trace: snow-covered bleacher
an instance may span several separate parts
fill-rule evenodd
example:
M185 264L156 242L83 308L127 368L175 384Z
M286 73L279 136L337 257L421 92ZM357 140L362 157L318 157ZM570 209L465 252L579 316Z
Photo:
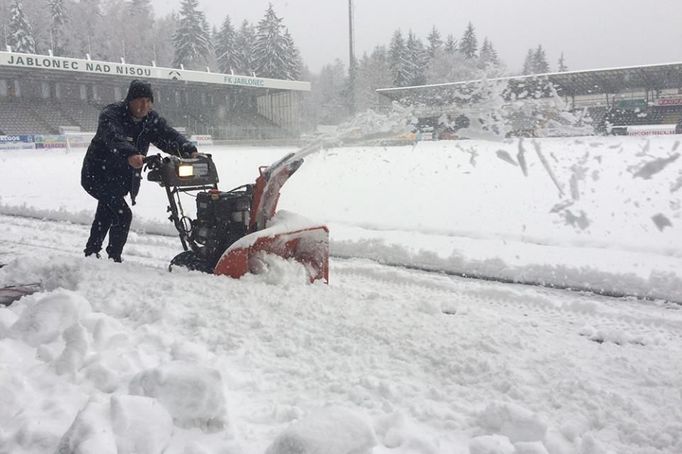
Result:
M24 134L51 135L58 134L61 126L77 127L84 132L95 132L100 109L105 105L122 99L133 77L143 77L150 81L155 91L155 107L173 126L185 128L188 134L212 135L219 140L231 140L269 138L288 138L300 132L300 93L311 90L309 82L262 78L251 76L238 76L216 73L108 62L101 62L75 58L25 54L0 51L0 135Z

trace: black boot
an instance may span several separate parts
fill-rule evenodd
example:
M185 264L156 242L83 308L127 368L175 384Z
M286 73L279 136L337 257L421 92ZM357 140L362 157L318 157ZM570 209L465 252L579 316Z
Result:
M101 257L99 253L99 252L94 251L90 251L86 249L87 250L84 250L85 257L89 257L94 255L97 259L100 259Z

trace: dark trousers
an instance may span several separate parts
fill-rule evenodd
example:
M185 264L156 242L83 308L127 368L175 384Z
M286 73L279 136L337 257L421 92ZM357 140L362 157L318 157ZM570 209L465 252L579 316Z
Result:
M106 250L110 258L120 259L123 248L126 242L132 218L132 213L123 196L103 196L97 197L98 203L94 221L92 225L89 238L86 245L85 252L86 255L97 253L101 250L103 242L108 232L109 235L109 242Z

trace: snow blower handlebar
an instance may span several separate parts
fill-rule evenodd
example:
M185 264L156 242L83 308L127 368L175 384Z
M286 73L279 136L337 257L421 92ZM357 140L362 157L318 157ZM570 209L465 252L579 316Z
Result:
M148 156L144 158L145 168L150 171L147 177L148 181L158 182L161 186L172 187L195 187L212 186L215 188L219 180L217 170L210 154L202 155L198 155L193 158L180 158L173 156L165 157L158 154L156 155Z

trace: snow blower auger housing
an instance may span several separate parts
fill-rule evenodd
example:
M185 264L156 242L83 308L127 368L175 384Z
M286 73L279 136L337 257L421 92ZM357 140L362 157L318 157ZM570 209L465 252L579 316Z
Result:
M225 192L218 189L219 176L211 155L199 155L195 158L187 159L157 155L149 156L145 160L148 181L159 183L165 189L169 204L167 209L169 216L179 234L184 251L171 260L169 270L175 266L238 278L249 272L259 272L266 268L264 257L269 254L295 260L304 266L311 282L320 279L328 283L328 261L329 251L327 227L313 224L303 218L272 223L282 186L304 161L293 153L268 167L261 167L259 176L254 184L247 184ZM196 196L196 220L185 216L180 197L184 192Z

